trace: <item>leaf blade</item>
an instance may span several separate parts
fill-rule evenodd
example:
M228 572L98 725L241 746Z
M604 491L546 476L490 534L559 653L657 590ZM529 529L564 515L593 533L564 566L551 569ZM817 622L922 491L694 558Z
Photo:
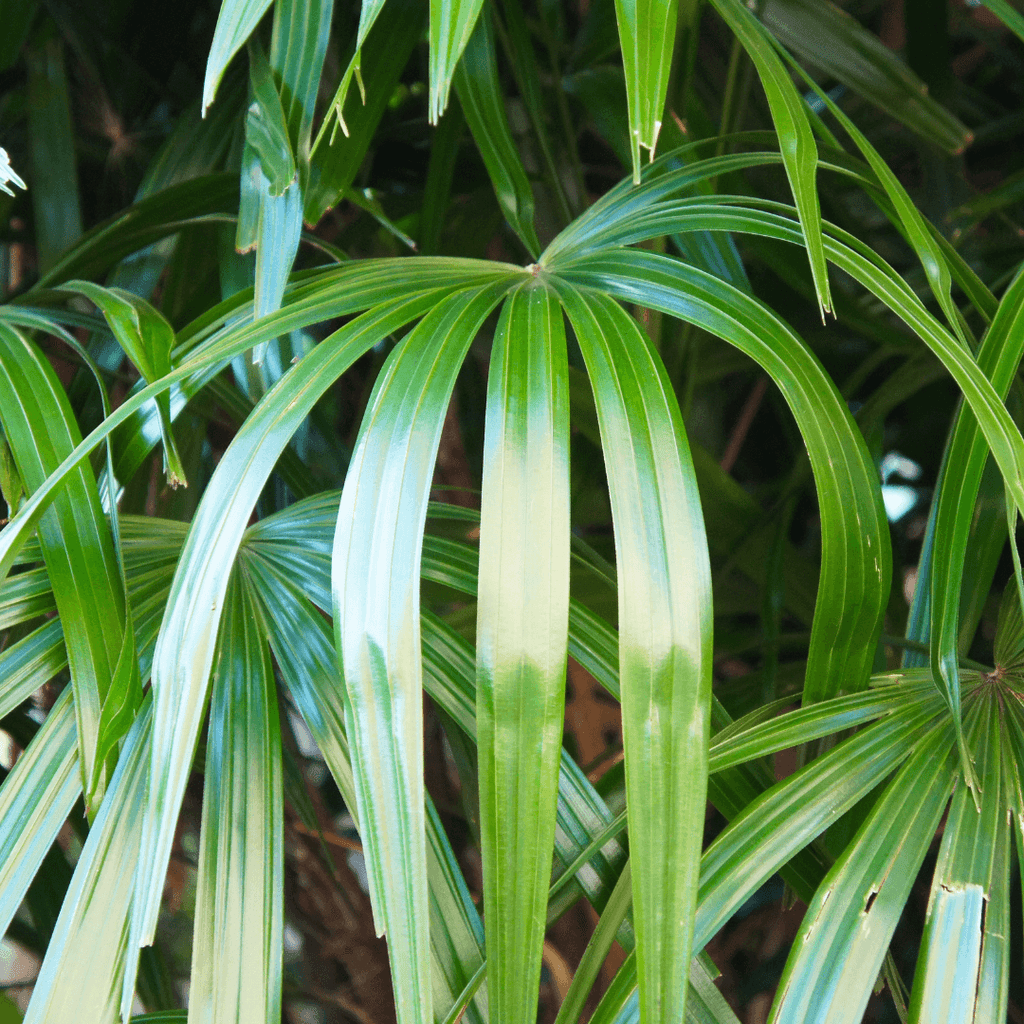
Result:
M641 149L646 149L653 160L661 127L668 85L678 18L678 0L614 0L625 75L634 184L640 183Z
M753 62L765 91L776 128L786 170L798 212L822 319L832 308L825 253L823 245L821 216L815 180L818 160L817 147L804 104L762 26L740 0L713 0L714 6L744 47Z
M694 912L707 775L706 753L711 669L710 566L693 469L678 408L659 359L635 323L615 302L594 292L585 294L553 281L582 349L594 389L611 495L619 581L620 662L627 797L632 826L630 835L641 1015L650 1022L682 1019L687 985L676 965L690 961L693 940L690 922Z
M531 185L510 131L497 72L494 37L488 14L484 12L480 18L456 72L454 82L461 107L489 174L499 205L507 220L532 257L536 257L540 250L534 220L534 200Z
M225 602L224 619L218 639L218 661L212 690L207 749L189 1005L193 1024L279 1022L281 1013L284 878L281 738L273 674L261 619L237 571Z
M484 443L477 640L477 739L489 999L498 1019L529 1024L536 1012L554 836L559 764L563 729L569 590L569 513L567 352L560 308L543 285L513 291L505 303L492 347Z
M377 932L387 932L399 1024L427 1024L431 1021L426 856L424 836L420 689L419 552L431 476L443 419L458 368L479 326L512 282L507 280L457 293L439 302L391 355L371 398L342 493L332 557L332 588L336 642L345 681L346 732L353 750L358 812ZM392 496L390 501L377 501L381 491Z

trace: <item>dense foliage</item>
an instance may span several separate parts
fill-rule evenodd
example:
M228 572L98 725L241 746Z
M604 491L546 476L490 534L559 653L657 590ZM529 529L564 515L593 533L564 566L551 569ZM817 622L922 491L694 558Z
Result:
M1024 866L1024 581L1013 535L1024 500L1021 238L1024 18L1004 0L973 7L827 0L362 0L182 0L176 5L7 0L0 6L0 479L9 517L0 533L0 723L9 748L0 794L0 935L40 958L24 1020L35 1024L187 1019L191 1023L335 1021L470 1024L732 1022L745 1012L723 939L760 901L792 923L775 963L760 963L773 1021L1005 1021L1023 1006L1014 862Z

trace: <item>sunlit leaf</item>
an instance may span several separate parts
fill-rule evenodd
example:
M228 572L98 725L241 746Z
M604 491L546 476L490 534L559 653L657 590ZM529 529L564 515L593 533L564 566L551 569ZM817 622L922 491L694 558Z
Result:
M371 399L342 494L334 545L332 573L335 631L346 688L346 732L353 750L358 814L366 856L370 893L378 934L387 933L399 1024L426 1024L431 1020L427 891L423 814L421 674L419 624L419 549L436 449L456 373L480 325L512 280L459 292L438 303L390 356ZM391 501L378 502L380 492L392 495Z
M492 348L482 501L478 614L477 737L489 996L493 1011L501 1020L530 1022L536 1011L555 818L563 727L569 591L569 491L567 361L562 315L553 295L541 285L520 288L507 298Z
M220 463L192 525L175 576L153 663L155 710L153 774L144 839L147 853L143 863L156 875L165 869L177 814L202 717L214 653L214 645L230 571L248 518L277 457L311 406L342 371L367 348L431 304L421 297L388 304L343 328L293 368L263 400ZM150 903L137 908L133 924L133 941L148 946L159 907L159 886L149 886ZM289 395L292 400L277 404L277 395Z
M70 689L52 709L46 721L0 788L0 932L5 933L41 863L81 792L76 733Z
M755 358L778 383L798 420L820 490L823 543L822 578L819 588L804 691L806 702L821 699L845 689L858 689L866 685L889 588L890 562L888 531L876 475L868 453L833 385L793 333L751 297L699 270L651 253L622 250L576 262L566 276L699 324ZM722 312L726 300L731 312Z
M63 288L79 292L91 300L103 314L117 341L147 382L152 384L167 374L172 368L171 354L175 339L173 328L162 314L141 297L119 288L105 288L83 280L71 280ZM164 468L169 484L175 487L186 483L171 424L169 396L166 392L156 399L161 433L164 444Z
M139 836L147 781L153 705L147 699L127 737L117 767L81 855L33 991L25 1024L59 1024L81 1020L114 1021L121 1003L123 977L128 974L127 988L133 989L134 957L127 954L127 924L134 891L131 884L139 859Z
M246 115L246 139L258 155L269 195L273 197L281 196L296 177L296 164L281 96L265 53L257 42L251 40L249 47L251 103Z
M679 412L660 361L635 323L618 305L606 297L555 284L581 347L593 387L604 446L614 521L619 584L620 673L627 790L641 1012L650 1021L676 1021L682 1014L687 989L677 964L689 962L692 939L688 923L695 903L700 834L706 794L706 749L710 692L710 570L696 484Z

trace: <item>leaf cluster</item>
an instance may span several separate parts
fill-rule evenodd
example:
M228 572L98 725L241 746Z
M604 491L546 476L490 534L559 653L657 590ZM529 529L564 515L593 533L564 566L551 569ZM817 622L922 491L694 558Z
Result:
M28 1023L337 1021L665 1024L738 1021L742 998L722 940L779 879L801 907L770 982L770 1021L1003 1020L1019 1011L1012 863L1024 864L1024 582L1015 534L1024 499L1022 349L1020 12L1002 0L944 18L903 5L905 57L871 5L820 0L536 0L362 0L183 0L173 16L129 3L68 5L10 0L0 53L0 359L0 725L11 747L0 789L0 931L40 961L20 1009Z

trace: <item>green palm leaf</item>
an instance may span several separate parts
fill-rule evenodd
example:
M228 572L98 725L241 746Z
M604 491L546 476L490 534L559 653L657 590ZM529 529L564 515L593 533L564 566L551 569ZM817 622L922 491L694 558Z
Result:
M438 303L392 354L375 387L342 493L332 564L335 630L346 689L346 732L353 749L358 816L363 830L371 897L378 934L387 933L400 1024L425 1024L430 1020L429 949L423 810L420 637L419 632L419 549L433 464L444 416L459 367L478 328L512 281L505 280L460 292Z
M915 745L932 733L941 709L927 692L922 698L904 705L882 722L862 731L755 798L704 852L700 867L700 884L694 925L694 948L699 950L760 885L841 815L874 789L910 755ZM628 1018L628 1007L637 987L637 958L631 953L609 987L596 1014L599 1020L609 1022ZM945 794L952 781L947 768ZM931 765L935 763L934 753L929 747Z
M564 329L557 301L542 284L518 288L507 298L496 333L490 365L481 514L478 619L477 745L479 761L480 819L490 1003L498 1019L529 1024L535 1017L554 833L558 775L563 727L569 588L569 492L567 367Z
M890 940L947 801L954 779L952 731L948 722L926 737L879 799L860 831L817 891L801 927L801 936L782 976L771 1020L860 1021L876 981Z
M807 250L819 308L823 320L832 309L816 181L818 154L806 107L774 49L769 37L750 10L739 0L713 0L715 8L743 46L754 65L764 88L778 136L786 170L798 213L805 246Z
M345 735L343 701L336 679L336 655L329 625L318 615L288 574L278 573L265 555L276 544L265 535L281 525L282 515L262 521L251 533L244 551L247 577L269 624L269 639L288 691L315 739L349 808L356 808L355 786L348 743ZM433 999L436 1019L445 1015L484 961L483 929L435 812L428 800L426 808L428 869L430 896ZM467 1013L468 1024L482 1024L486 1019L486 996L482 990ZM327 546L337 514L332 504L330 517L322 521ZM465 676L472 682L472 661ZM325 572L329 584L329 563Z
M173 828L202 718L216 637L230 570L251 511L276 459L309 409L340 372L368 348L429 306L435 296L429 292L426 301L422 296L386 304L349 324L296 365L263 400L220 464L192 526L176 572L154 657L153 672L155 711L153 771L145 832L146 852L143 863L154 878L162 872L168 859ZM149 904L139 903L133 923L133 937L148 945L159 904L159 887L142 880L143 890L149 894ZM193 652L189 660L181 659L182 651Z
M5 933L39 867L81 793L77 738L70 689L53 708L45 723L0 787L0 931Z
M986 921L985 902L990 892L1007 888L1009 826L1003 782L1001 732L1002 694L980 691L968 711L965 722L967 737L976 755L976 767L982 790L979 811L975 794L963 786L954 794L940 847L910 1005L911 1020L917 1021L966 1018L976 1013L976 1000L988 1001L992 1021L1006 1016L1007 945L996 921ZM979 989L983 950L986 955L987 986L984 991ZM1001 879L993 873L998 865Z
M243 582L236 576L226 595L211 697L196 904L196 924L189 1001L191 1018L196 1022L276 1022L280 1020L283 918L283 824L280 728L273 676L261 618Z
M678 0L616 0L615 6L625 74L634 183L640 183L641 149L646 149L652 160L662 124L678 16Z
M27 699L67 665L67 656L63 635L63 628L59 619L39 627L31 633L7 647L0 655L0 716L5 715Z
M86 1019L102 1024L115 1024L127 967L126 988L134 988L134 959L128 956L127 927L134 889L127 881L134 876L139 860L139 842L150 755L152 704L147 698L130 731L108 789L79 860L39 974L26 1016L26 1024L58 1024Z
M961 593L971 522L959 512L962 508L973 507L978 495L988 455L988 447L976 419L964 406L958 414L949 442L939 482L934 531L943 541L934 547L931 571L931 662L955 719L959 721L961 700L958 657ZM1019 323L1024 309L1024 275L1018 275L1001 300L998 310L977 354L978 367L990 379L999 396L1006 396L1024 350ZM1003 545L1001 528L999 548Z
M444 112L456 67L468 43L480 16L484 0L431 0L429 22L430 68L429 117L431 123L436 123Z
M861 689L867 680L889 588L890 560L888 530L875 472L864 443L830 380L796 336L755 299L697 269L658 255L634 250L620 250L575 261L565 273L572 280L606 289L622 298L638 301L696 324L723 338L757 360L780 386L796 418L808 450L819 492L823 540L822 568L804 687L805 701L818 700L847 689Z
M49 512L39 522L40 543L55 600L68 638L67 649L75 700L84 787L90 798L89 811L94 814L103 791L103 758L109 745L100 733L101 717L126 642L124 593L109 527L102 513L96 480L88 466L71 473ZM65 394L50 364L23 334L0 323L0 418L26 487L35 492L79 442L81 436ZM120 702L121 694L114 692L111 697Z
M642 1017L650 1022L682 1020L686 988L677 965L689 962L692 938L686 926L695 902L700 831L704 813L710 672L710 568L693 471L679 413L660 361L634 322L610 298L554 283L576 333L592 382L604 446L614 520L619 582L620 680L622 691L627 798L632 824L633 892Z
M204 115L212 102L228 64L252 33L270 5L271 0L223 0L207 62L203 91L202 110Z

